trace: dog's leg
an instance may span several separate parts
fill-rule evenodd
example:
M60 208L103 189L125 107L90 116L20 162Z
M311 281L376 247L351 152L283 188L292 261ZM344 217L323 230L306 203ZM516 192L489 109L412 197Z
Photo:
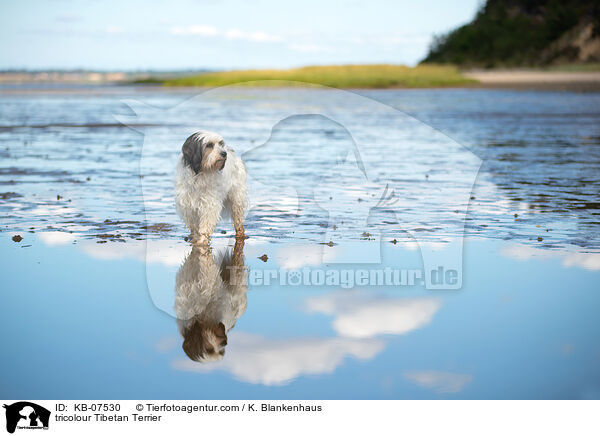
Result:
M230 210L230 211L236 234L236 239L245 239L245 232L244 225L245 213L247 205L247 196L246 187L245 184L233 190L228 193L226 205Z
M245 243L246 242L242 239L236 239L232 256L232 265L236 267L243 268L244 266L244 255L243 251Z
M199 218L197 214L194 214L193 217L188 220L186 220L186 223L190 231L191 243L195 245L196 245L200 235L199 235L198 231L199 225Z
M183 216L186 223L190 231L191 243L197 246L202 246L207 245L209 241L207 241L205 237L201 236L200 232L201 220L200 213L196 210L186 210Z
M193 238L192 243L197 246L201 247L209 245L211 241L211 235L204 233L200 233L195 237Z
M232 215L234 226L234 227L236 234L236 239L241 239L242 241L245 237L244 220L244 216L243 212L239 213L236 214L236 213L232 211Z
M204 217L201 222L198 230L196 239L194 242L195 245L199 245L204 246L210 244L212 235L215 228L219 220L211 220Z
M247 271L244 266L244 255L243 250L245 241L242 239L236 238L234 249L232 254L231 263L228 267L230 272L229 279L229 285L235 288L241 287L247 289L248 282L247 277Z
M215 201L209 204L208 202L205 203L202 211L199 215L196 229L196 236L194 244L202 246L209 245L211 240L212 235L221 217L220 213L222 206L220 203Z

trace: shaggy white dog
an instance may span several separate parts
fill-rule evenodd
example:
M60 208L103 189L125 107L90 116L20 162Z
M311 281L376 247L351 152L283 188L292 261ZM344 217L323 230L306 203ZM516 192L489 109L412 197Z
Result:
M174 307L179 331L184 339L182 348L191 360L202 362L214 361L223 358L227 341L227 333L246 310L247 274L244 264L243 251L244 240L237 240L232 254L230 249L214 256L210 250L204 247L194 247L177 273L175 290L176 294Z
M182 147L182 151L176 169L175 191L176 207L179 214L191 232L192 243L202 245L208 245L216 225L223 216L232 217L237 239L244 238L244 220L247 204L246 168L244 162L235 154L234 150L225 145L224 139L216 133L204 132L197 132L188 137Z

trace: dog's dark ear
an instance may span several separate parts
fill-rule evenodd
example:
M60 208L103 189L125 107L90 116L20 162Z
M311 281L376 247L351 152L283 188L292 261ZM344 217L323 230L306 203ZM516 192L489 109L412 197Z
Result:
M190 167L196 174L201 171L202 155L202 138L197 135L198 134L194 134L187 138L182 147L182 152L183 156L184 164Z
M204 346L203 331L204 327L200 322L196 321L192 326L185 330L184 335L184 341L182 347L187 356L192 360L199 361L203 358Z

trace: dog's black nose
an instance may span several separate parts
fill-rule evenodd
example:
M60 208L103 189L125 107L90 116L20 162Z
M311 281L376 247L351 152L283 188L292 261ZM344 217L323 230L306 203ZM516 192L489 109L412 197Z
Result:
M223 151L220 153L223 158L225 158L227 156L227 152L225 151Z

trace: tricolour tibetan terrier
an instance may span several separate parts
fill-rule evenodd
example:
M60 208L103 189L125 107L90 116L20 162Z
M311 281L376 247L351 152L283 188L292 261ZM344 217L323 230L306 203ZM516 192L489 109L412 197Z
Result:
M204 132L197 132L188 137L182 147L182 151L176 168L175 194L177 211L191 232L193 244L207 245L217 224L223 215L232 217L237 239L245 238L243 225L247 202L246 168L244 162L235 154L234 150L225 145L224 139L216 133Z

